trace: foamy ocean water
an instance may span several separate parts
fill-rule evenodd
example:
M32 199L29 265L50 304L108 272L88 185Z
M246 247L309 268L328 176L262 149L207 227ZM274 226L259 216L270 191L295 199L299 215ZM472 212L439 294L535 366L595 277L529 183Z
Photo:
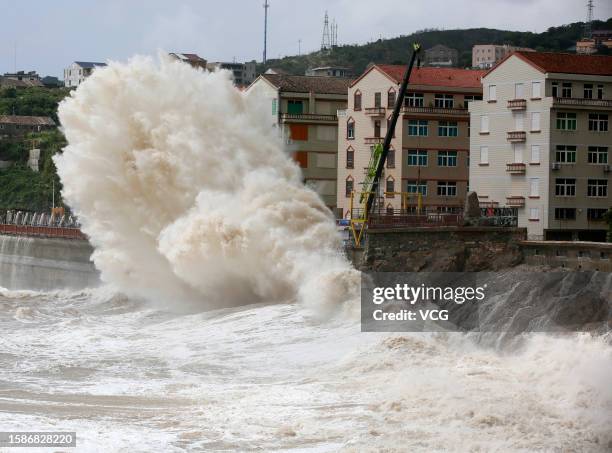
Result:
M196 314L174 314L154 309L103 288L78 292L0 291L0 425L4 431L76 431L78 452L294 451L609 451L612 440L612 355L604 339L580 335L562 338L533 334L518 351L498 352L477 346L463 334L363 334L356 323L338 320L319 322L296 304L255 305Z

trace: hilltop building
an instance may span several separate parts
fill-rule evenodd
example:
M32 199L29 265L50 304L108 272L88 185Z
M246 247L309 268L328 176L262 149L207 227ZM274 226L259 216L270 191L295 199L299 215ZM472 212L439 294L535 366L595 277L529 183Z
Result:
M612 30L596 30L591 33L592 37L579 40L576 44L576 53L583 54L592 54L597 53L600 48L605 48L612 49Z
M311 68L306 71L305 76L318 76L337 77L348 78L352 77L352 73L350 68L344 67L324 66L326 67L321 67Z
M85 79L91 75L96 68L101 67L105 67L106 63L93 62L89 62L75 61L68 68L64 69L64 83L66 87L78 87Z
M506 45L483 44L485 45L474 45L472 49L472 67L477 68L486 69L491 68L510 54L515 51L533 51L533 49Z
M379 199L387 209L416 208L417 193L421 193L424 207L427 211L452 212L462 209L468 187L469 133L469 116L467 105L472 101L482 99L481 77L486 71L445 68L413 68L408 89L391 144L381 185L384 196ZM385 65L372 65L348 89L348 109L339 116L338 147L338 184L337 205L344 217L349 216L351 192L360 192L374 145L383 141L405 70L405 66ZM401 206L405 199L399 193L410 193L409 206Z
M223 69L231 71L233 75L235 85L240 86L250 85L256 78L256 61L253 61L245 63L229 62L216 62L208 63L207 66L208 70L213 71L219 69Z
M305 183L318 193L329 208L333 210L336 206L336 187L338 151L338 122L337 111L347 108L347 92L351 80L335 77L322 77L296 76L273 74L262 74L248 87L247 91L260 90L269 103L270 123L278 128L288 152L292 153L302 170Z
M612 140L609 123L612 112L612 57L553 53L515 52L483 76L485 99L469 106L472 126L470 142L470 187L477 192L482 206L518 208L518 226L527 228L529 238L553 240L605 240L606 226L601 217L612 204L610 197L610 151Z
M424 51L425 55L424 62L426 66L441 67L454 67L458 65L458 50L442 45L438 44Z
M55 128L56 125L52 118L48 117L34 116L8 115L0 115L0 139L10 139L21 138L32 132L39 132L50 129Z

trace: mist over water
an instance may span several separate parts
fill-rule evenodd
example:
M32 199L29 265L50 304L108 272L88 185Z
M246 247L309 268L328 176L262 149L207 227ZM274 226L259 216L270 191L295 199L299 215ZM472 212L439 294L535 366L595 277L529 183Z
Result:
M332 307L354 297L359 278L339 252L339 243L332 215L315 193L303 185L299 168L284 151L272 122L268 103L258 98L257 92L247 96L233 86L228 72L205 73L161 54L159 62L139 56L126 64L113 63L97 72L58 108L69 145L56 160L67 204L73 207L96 250L92 257L104 280L130 295L167 302L171 300L199 304L206 308L298 299Z
M482 347L462 333L363 333L352 315L313 320L312 311L324 316L338 307L355 307L359 276L339 254L334 222L317 195L302 185L299 170L283 152L260 101L235 91L225 73L205 74L173 61L137 58L126 64L113 64L89 78L59 110L70 145L57 160L67 202L74 207L95 247L94 260L108 285L93 289L45 291L0 289L0 427L6 431L77 431L78 452L292 451L399 452L561 451L604 452L612 450L612 350L609 336L528 334L513 351ZM176 305L198 308L190 313L177 313Z

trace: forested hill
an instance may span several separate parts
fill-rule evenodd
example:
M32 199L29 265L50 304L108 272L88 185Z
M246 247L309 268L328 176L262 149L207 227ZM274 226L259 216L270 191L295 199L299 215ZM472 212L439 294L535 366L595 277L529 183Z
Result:
M508 44L516 46L527 47L542 51L566 51L574 46L577 40L581 38L584 32L584 23L579 22L571 24L553 27L542 33L522 32L482 28L459 30L425 30L397 38L380 40L363 45L349 45L339 46L330 53L316 52L299 56L290 56L279 59L268 60L265 69L262 64L258 69L263 72L270 67L281 69L291 74L303 75L307 68L332 65L350 67L355 74L360 74L371 62L391 64L405 63L409 55L410 46L414 42L420 42L424 49L441 44L457 49L460 57L459 62L461 67L469 67L471 63L471 49L474 44ZM612 17L605 21L593 21L593 30L612 29Z

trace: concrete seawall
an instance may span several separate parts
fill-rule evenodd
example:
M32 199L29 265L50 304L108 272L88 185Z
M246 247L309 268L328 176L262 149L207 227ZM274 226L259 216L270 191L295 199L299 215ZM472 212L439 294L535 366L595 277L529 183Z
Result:
M10 289L48 290L69 288L78 289L99 285L99 275L90 259L93 249L91 245L85 240L80 240L49 238L36 238L6 235L0 235L0 286Z

